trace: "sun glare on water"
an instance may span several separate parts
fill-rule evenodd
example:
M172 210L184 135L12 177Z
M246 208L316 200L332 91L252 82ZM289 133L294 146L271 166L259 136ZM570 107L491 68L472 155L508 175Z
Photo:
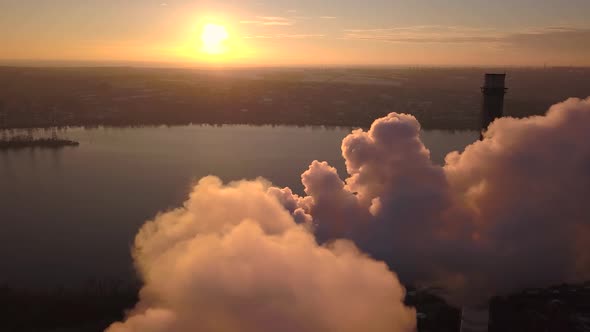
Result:
M226 52L226 47L225 42L230 37L225 27L220 25L214 24L206 24L203 28L201 36L202 46L202 51L208 54L215 55L222 54Z

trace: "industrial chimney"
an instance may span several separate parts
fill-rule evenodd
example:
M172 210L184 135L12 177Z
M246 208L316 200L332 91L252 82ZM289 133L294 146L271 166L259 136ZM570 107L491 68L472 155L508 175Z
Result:
M481 119L482 119L481 130L482 134L479 138L483 138L483 133L494 120L503 116L504 96L507 90L505 83L506 74L501 74L485 73L484 85L481 89L483 96L482 110Z
M504 97L507 90L505 83L506 74L485 73L484 84L481 88L483 96L481 115L481 127L480 140L483 139L483 133L494 120L503 116ZM478 306L463 306L461 314L461 323L460 332L488 332L489 324L489 302Z

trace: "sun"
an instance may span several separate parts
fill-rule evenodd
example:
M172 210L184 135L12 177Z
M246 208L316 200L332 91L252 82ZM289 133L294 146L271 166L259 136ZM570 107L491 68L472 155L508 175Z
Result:
M230 37L225 27L220 25L214 24L206 24L203 28L201 36L202 46L202 51L208 54L214 55L218 54L222 54L226 52L225 41Z

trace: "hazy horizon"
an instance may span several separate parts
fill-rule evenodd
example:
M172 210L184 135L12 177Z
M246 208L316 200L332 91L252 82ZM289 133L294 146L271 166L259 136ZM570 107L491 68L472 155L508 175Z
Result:
M498 65L490 64L468 65L420 64L364 64L360 63L340 64L267 64L269 65L259 64L201 64L189 62L143 61L138 61L78 60L58 60L14 59L0 59L0 67L31 68L116 68L125 67L143 69L177 69L200 70L254 70L258 69L263 70L287 70L310 69L388 69L478 69L487 70L530 69L585 69L590 68L590 64L586 65L553 65L549 64L531 65Z
M294 4L287 1L204 1L196 2L184 0L131 2L122 4L112 0L97 2L8 0L0 4L3 19L0 24L0 63L15 62L68 62L143 63L196 67L367 66L472 66L497 67L590 66L590 27L583 13L590 11L590 2L574 0L565 5L557 0L546 1L541 4L528 0L514 2L500 1L492 3L484 1L415 1L410 3L376 0L366 4L355 1L327 1L320 3L305 1Z

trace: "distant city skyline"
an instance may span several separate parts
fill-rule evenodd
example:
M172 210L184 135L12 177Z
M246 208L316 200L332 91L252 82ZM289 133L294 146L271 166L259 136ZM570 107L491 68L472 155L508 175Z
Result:
M42 62L181 64L199 66L325 66L358 65L491 66L590 66L590 27L586 13L590 12L590 2L583 0L560 1L554 0L539 1L527 0L490 2L481 0L429 1L335 1L265 1L243 0L222 1L154 0L120 2L113 0L96 1L50 0L4 0L0 4L0 64ZM210 23L227 29L228 38L223 40L223 52L207 53L201 44L204 27Z

